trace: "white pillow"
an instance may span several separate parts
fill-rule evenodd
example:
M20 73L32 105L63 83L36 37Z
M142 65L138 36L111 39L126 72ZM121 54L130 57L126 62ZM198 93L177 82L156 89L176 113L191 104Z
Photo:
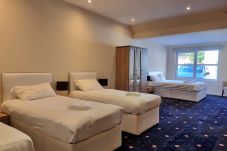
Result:
M161 77L158 73L157 75L150 75L151 79L153 82L157 82L162 81Z
M163 72L148 72L149 77L150 76L152 81L156 82L165 80L165 78L162 73Z
M87 79L83 80L75 80L74 83L77 87L79 89L83 91L98 90L103 89L103 88L96 79Z
M24 101L28 101L44 98L54 96L56 96L56 94L52 88L51 89L50 83L42 83L42 84L27 86L17 86L13 88L12 87L11 93L12 93L19 98Z

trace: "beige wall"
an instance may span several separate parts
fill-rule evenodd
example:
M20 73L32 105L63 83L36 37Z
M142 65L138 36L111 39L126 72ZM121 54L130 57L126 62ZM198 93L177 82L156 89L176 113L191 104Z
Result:
M97 71L100 78L109 78L109 88L115 88L115 47L117 46L129 44L148 48L149 52L148 54L150 59L149 66L149 70L162 70L165 72L166 65L165 61L166 55L165 47L157 44L153 44L146 40L133 40L130 29L126 26L67 3L62 0L0 0L0 72L51 72L54 76L54 80L67 80L69 71ZM165 60L160 63L160 59L164 59Z
M97 71L100 77L108 78L110 83L110 87L114 87L115 83L115 46L129 44L131 40L131 33L128 27L92 13L85 10L69 4L61 0L0 0L0 72L50 72L54 74L54 80L67 80L69 71Z

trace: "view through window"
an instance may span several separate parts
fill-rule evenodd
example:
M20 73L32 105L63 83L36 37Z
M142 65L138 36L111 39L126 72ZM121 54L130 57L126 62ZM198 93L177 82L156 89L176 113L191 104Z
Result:
M215 50L201 50L197 49L199 50L187 51L177 51L177 58L176 77L178 78L197 79L209 79L213 80L217 79L218 62L219 50L213 49Z

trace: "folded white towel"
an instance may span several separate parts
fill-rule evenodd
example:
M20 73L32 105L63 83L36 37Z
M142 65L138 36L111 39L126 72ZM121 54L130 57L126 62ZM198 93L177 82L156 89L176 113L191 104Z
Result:
M73 103L68 105L68 109L72 109L71 110L73 109L84 110L91 110L92 108L92 104L91 104L87 102L75 102Z
M128 92L127 91L126 96L141 96L141 94L137 92Z

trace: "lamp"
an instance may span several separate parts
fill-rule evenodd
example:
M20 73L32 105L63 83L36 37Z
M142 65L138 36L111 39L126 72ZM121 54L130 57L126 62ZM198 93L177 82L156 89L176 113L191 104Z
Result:
M98 79L98 83L99 82L101 86L108 86L108 79Z
M57 81L56 88L56 90L60 91L64 91L69 90L69 82L67 81Z

